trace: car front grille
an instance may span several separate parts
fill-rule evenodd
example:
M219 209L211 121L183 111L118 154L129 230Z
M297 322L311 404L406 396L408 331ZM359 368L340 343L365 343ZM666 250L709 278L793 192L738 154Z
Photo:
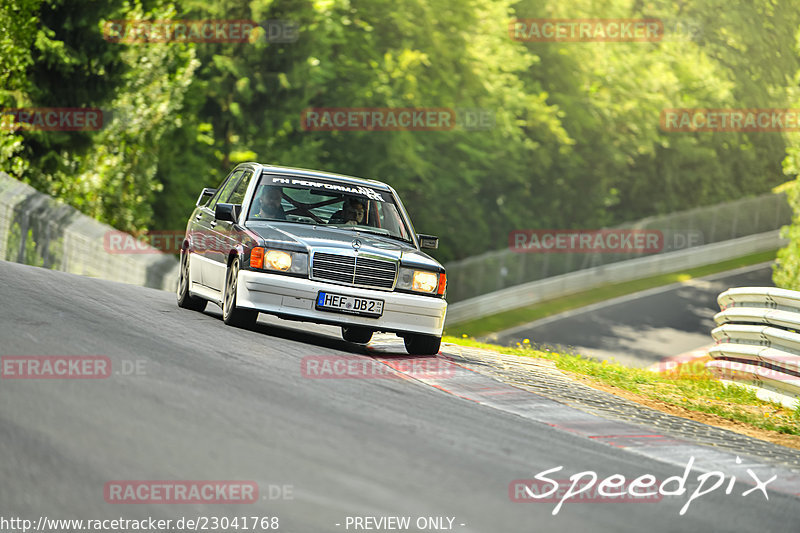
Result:
M384 289L393 289L397 272L397 263L387 260L380 260L362 257L317 252L313 254L311 278L319 280L323 280L356 286Z

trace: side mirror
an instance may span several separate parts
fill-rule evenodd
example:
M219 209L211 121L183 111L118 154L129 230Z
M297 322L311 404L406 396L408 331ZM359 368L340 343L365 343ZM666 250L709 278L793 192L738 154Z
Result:
M218 190L214 188L204 188L201 193L196 202L196 206L204 205L207 201L206 198L211 198Z
M241 212L241 205L226 203L217 203L215 209L215 219L222 221L226 221L236 223Z
M420 248L427 249L438 249L438 244L439 239L437 236L422 234L417 234L420 244Z

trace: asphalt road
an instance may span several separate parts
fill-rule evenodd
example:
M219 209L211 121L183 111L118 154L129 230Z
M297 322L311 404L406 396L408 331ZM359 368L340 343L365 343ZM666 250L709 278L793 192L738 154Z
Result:
M720 490L694 501L685 515L678 514L687 497L666 497L659 502L566 504L554 517L554 503L516 503L509 500L509 482L561 465L563 477L590 469L603 478L619 473L630 479L649 473L660 480L685 472L680 464L659 461L592 441L554 427L449 394L433 386L411 379L306 379L300 371L304 356L370 356L366 350L301 325L289 330L261 323L253 332L224 326L215 308L201 314L177 308L173 294L0 261L0 356L108 356L114 372L106 379L0 379L0 518L94 519L264 516L279 517L279 532L312 533L364 530L346 526L348 516L454 517L454 531L492 533L606 531L796 531L800 513L798 498L778 492L741 496L738 489L728 496ZM104 500L104 485L122 480L251 480L259 486L259 501L248 504L111 504ZM278 498L275 486L290 490Z
M641 292L560 314L487 336L491 342L512 346L527 339L537 345L553 347L561 351L571 351L599 359L615 360L630 366L648 366L661 360L713 344L710 332L716 325L712 318L719 310L716 297L730 287L755 286L773 286L771 268L767 263Z

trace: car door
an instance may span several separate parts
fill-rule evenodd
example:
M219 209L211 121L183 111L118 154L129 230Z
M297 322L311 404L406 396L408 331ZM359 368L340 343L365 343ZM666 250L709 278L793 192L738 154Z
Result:
M213 196L205 198L205 203L201 203L202 197L198 199L197 205L190 218L187 228L186 238L189 240L190 245L187 252L188 256L187 260L190 264L189 273L191 282L196 285L202 285L202 264L203 260L202 256L203 250L199 243L200 237L207 231L207 219L205 207L213 198Z
M215 219L210 225L216 245L210 256L211 261L206 265L209 272L209 287L222 292L224 288L227 269L228 251L235 248L240 244L241 233L233 229L238 224L227 221ZM253 175L252 170L246 170L241 178L227 194L220 196L217 203L228 203L241 205Z
M192 236L195 252L193 259L199 263L200 283L208 288L215 288L215 276L217 270L213 268L214 256L214 250L219 247L216 242L216 233L215 229L216 223L214 212L215 207L222 197L227 198L243 174L243 169L233 170L208 203L197 210L193 225L195 229Z

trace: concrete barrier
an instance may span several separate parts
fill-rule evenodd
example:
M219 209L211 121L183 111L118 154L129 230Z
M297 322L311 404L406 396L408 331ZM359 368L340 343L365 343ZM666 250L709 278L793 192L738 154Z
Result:
M0 171L0 259L58 270L93 277L165 290L176 290L178 267L177 259L173 256L148 247L152 253L129 254L109 253L105 247L105 235L114 229L81 213L76 209L36 190Z

